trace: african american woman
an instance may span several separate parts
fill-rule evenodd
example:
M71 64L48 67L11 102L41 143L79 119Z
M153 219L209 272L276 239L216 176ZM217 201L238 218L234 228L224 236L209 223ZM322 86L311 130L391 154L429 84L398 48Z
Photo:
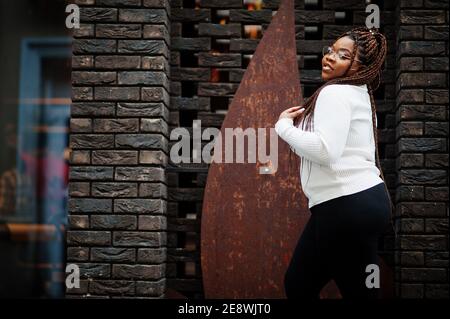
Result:
M277 133L301 159L300 176L302 189L307 199L311 215L299 239L286 272L284 284L287 298L297 298L314 299L319 298L321 289L331 280L335 281L344 299L373 299L379 297L380 288L367 282L368 270L379 265L377 252L379 239L392 225L392 203L379 162L377 142L377 120L373 93L379 85L387 49L385 36L377 30L359 27L342 34L331 46L323 48L322 69L322 79L326 82L301 106L294 106L282 112L275 126Z

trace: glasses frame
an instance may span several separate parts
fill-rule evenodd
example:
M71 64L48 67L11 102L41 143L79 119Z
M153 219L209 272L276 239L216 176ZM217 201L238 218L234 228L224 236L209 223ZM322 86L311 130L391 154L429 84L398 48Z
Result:
M346 60L351 60L351 58L349 57L342 58L345 57L339 54L339 51L343 52L340 50L338 50L338 52L334 51L331 46L324 46L322 49L322 55L324 56L330 54L334 55L334 56L338 55L336 56L341 60L345 61ZM354 58L354 61L356 61L362 64L362 62L358 59Z

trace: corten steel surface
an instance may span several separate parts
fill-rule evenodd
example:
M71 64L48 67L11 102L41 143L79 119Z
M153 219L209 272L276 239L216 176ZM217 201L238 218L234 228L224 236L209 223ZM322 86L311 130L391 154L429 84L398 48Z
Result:
M278 138L278 167L276 172L271 174L260 174L258 169L266 164L247 163L247 143L245 143L245 163L210 163L202 211L201 238L201 262L205 298L284 298L283 278L296 243L310 214L299 181L299 158L292 155L291 172L288 172L289 146ZM281 112L287 108L303 103L299 79L294 28L294 0L284 0L260 42L237 90L221 128L222 137L225 137L225 128L266 128L266 142L269 146L269 129L273 128ZM236 144L232 149L236 152Z

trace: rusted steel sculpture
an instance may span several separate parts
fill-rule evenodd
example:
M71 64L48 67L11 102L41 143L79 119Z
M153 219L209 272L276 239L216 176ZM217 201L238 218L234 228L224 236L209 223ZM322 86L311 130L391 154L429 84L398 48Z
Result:
M283 278L299 235L309 216L306 200L299 185L299 159L295 156L289 175L288 166L289 145L278 140L278 166L276 172L265 174L260 174L261 163L210 163L202 211L201 240L201 259L205 298L284 298ZM225 128L256 128L266 128L266 141L269 146L269 129L274 127L280 113L285 109L303 102L300 85L296 53L294 18L294 0L284 0L260 42L237 90L221 128L221 136L225 137ZM246 142L244 155L248 153L248 146Z
M296 244L310 215L306 198L301 190L299 171L300 159L296 156L292 156L291 168L289 171L289 145L278 139L278 164L275 172L273 163L224 163L224 155L219 163L210 163L202 210L201 237L201 263L205 298L285 298L283 282L284 276ZM287 108L303 103L296 53L294 10L294 0L283 0L259 44L245 73L221 128L222 144L222 153L224 153L224 146L225 129L254 128L258 136L258 128L266 128L266 144L269 145L269 129L273 128L281 112ZM322 291L321 298L340 298L340 293L332 281ZM244 143L245 160L248 153L248 143ZM268 168L269 174L260 174L264 167ZM236 144L233 150L235 160Z

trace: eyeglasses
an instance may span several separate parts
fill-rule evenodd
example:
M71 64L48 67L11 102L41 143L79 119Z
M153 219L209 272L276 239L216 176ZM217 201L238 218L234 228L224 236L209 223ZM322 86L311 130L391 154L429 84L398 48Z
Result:
M336 52L329 46L324 46L322 50L323 57L324 56L330 54L336 56L336 54L338 58L343 61L347 60L351 60L351 58L345 50L341 50L341 49ZM355 58L354 60L361 63L361 61Z

